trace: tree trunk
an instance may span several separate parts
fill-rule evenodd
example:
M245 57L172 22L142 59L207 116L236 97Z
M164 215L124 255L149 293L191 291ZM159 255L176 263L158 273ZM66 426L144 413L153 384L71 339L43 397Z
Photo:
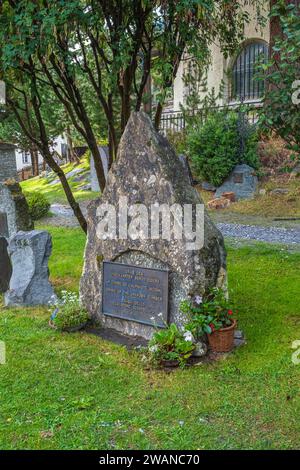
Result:
M30 148L30 155L31 159L32 171L33 176L38 176L39 174L39 159L38 152L36 148Z
M131 110L131 101L130 96L132 79L131 74L131 72L129 68L127 68L124 73L123 76L123 82L121 88L121 97L122 101L121 110L121 132L123 133L130 116Z
M162 104L159 102L157 106L155 117L154 124L156 130L158 131L160 126L161 119L163 108Z
M74 151L73 141L71 135L70 128L71 127L67 126L65 133L67 140L68 152L67 150L69 160L71 163L75 162L76 164L80 164L80 160L76 154L75 149Z
M75 216L84 232L87 233L87 223L85 218L81 210L80 205L76 201L73 194L66 177L62 169L56 162L48 148L44 148L42 153L45 160L49 166L58 177L60 180L69 204L72 209Z

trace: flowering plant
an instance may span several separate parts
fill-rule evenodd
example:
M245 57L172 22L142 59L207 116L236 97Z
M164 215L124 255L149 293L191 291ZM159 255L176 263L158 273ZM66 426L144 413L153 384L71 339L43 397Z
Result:
M59 329L63 330L71 328L74 328L87 323L90 318L88 314L79 301L79 297L76 293L63 290L61 298L57 298L54 303L55 309L52 313L50 319L53 325Z
M187 317L188 321L185 328L193 333L196 338L202 337L205 333L210 334L214 331L230 326L233 322L233 311L232 306L221 289L212 288L206 297L196 296L193 302L185 300L181 302L181 310Z
M164 329L155 332L149 344L149 351L153 360L156 362L167 361L178 361L180 366L184 366L195 348L193 340L193 334L189 331L181 332L173 322Z

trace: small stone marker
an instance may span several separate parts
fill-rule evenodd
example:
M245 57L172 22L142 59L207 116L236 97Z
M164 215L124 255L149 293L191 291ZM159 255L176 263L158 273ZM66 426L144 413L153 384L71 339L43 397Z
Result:
M258 183L258 179L253 168L245 164L236 165L231 174L217 190L215 195L215 199L221 197L223 193L231 192L235 193L236 200L243 199L249 199L254 198L255 194L257 190Z
M45 305L54 300L55 294L49 280L48 260L50 256L52 248L51 235L45 231L34 230L29 232L19 232L11 237L9 241L8 252L10 256L12 267L12 275L10 281L9 289L5 295L5 306L35 305Z

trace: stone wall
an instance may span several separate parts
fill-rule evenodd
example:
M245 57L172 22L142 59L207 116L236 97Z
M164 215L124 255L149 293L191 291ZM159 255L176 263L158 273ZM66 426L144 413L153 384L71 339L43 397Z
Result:
M15 148L12 144L0 143L0 183L10 178L17 179L17 170L16 163Z

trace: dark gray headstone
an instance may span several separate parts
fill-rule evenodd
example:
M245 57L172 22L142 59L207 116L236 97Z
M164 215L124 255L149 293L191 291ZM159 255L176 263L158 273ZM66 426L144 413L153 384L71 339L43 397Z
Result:
M253 199L257 191L258 183L258 179L253 168L245 164L237 165L235 167L229 176L224 182L217 190L215 196L217 198L221 197L223 193L228 192L234 192L235 194L236 200L243 199Z
M9 235L8 228L7 214L5 213L1 213L0 211L0 237L6 237L6 239Z
M5 237L0 237L0 293L5 293L8 289L12 271L11 266L10 260L8 255L7 248L8 243Z
M156 132L148 115L141 113L132 113L119 145L118 155L109 172L106 187L102 197L91 202L88 208L88 235L84 258L84 266L80 289L81 299L91 315L105 326L133 336L141 336L149 340L155 328L137 321L105 315L103 307L103 262L110 262L133 266L137 269L142 268L168 271L168 322L175 322L180 328L187 320L180 310L181 299L191 299L197 294L202 295L214 286L226 287L226 258L223 237L206 213L201 222L204 233L204 240L200 248L187 249L186 238L168 240L161 237L126 237L106 240L98 231L99 224L103 218L100 213L102 204L111 204L118 210L120 198L127 198L128 206L142 204L148 208L152 205L178 205L182 207L186 204L203 207L203 203L198 193L191 185L188 176L183 170L182 163L166 139ZM144 297L139 297L139 286L136 286L136 296L144 303ZM127 285L121 284L125 297ZM140 320L146 318L141 314Z

